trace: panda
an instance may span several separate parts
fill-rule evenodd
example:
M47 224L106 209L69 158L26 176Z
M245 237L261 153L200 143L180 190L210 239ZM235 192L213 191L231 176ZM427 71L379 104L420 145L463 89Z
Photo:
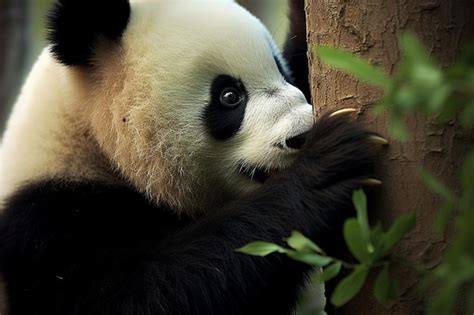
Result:
M232 0L179 0L127 1L57 0L49 16L49 47L43 51L28 77L12 113L0 147L0 274L4 281L6 314L292 314L311 267L279 255L257 258L238 253L236 249L256 239L279 243L294 230L300 230L330 253L340 248L342 222L355 213L351 201L352 191L373 182L376 146L384 139L358 125L348 114L356 110L345 109L323 115L315 121L309 96L303 0L291 1L292 28L284 52L280 53L269 32L258 19Z

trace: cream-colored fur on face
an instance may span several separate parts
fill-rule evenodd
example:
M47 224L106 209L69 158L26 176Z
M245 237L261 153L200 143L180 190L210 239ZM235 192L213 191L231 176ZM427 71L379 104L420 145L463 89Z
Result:
M96 68L67 68L55 62L47 51L43 52L24 88L10 121L0 149L0 198L4 198L21 184L33 180L52 177L76 180L93 179L116 183L125 180L156 202L166 202L180 210L185 209L191 212L215 206L259 186L238 173L239 162L250 168L258 166L281 169L287 167L295 159L295 150L279 148L274 144L283 144L286 139L308 130L313 124L312 111L300 91L283 80L273 58L275 47L268 32L256 18L232 1L178 0L137 1L132 1L132 14L121 44L101 43L95 58ZM214 78L222 73L242 80L250 95L241 131L228 141L217 141L211 138L204 125L203 112L210 99L210 86Z

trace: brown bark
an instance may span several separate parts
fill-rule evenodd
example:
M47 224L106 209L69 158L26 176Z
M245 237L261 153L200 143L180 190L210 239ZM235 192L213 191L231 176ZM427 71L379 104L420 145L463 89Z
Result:
M474 2L470 0L364 0L358 1L336 0L306 0L308 35L311 46L326 45L343 48L365 58L389 72L393 72L401 58L396 40L402 31L410 30L418 34L433 55L444 65L451 63L458 55L463 43L471 39L474 32ZM429 169L449 186L455 187L458 180L458 173L467 145L467 141L455 124L442 129L436 128L433 123L418 115L406 119L413 135L408 142L400 143L392 139L386 155L382 177L384 185L381 191L381 199L377 204L375 216L385 222L389 222L402 213L415 210L417 215L417 227L397 249L396 254L403 257L413 266L419 263L431 268L439 264L448 236L433 238L431 224L439 206L439 199L429 192L419 180L418 173L421 167ZM387 130L387 115L375 117L368 108L382 96L380 91L370 87L349 76L328 68L313 56L310 60L313 101L317 115L323 111L349 107L359 108L358 119L364 122L369 128L389 137ZM340 310L340 314L421 314L427 300L417 292L420 277L413 268L400 266L396 271L400 294L400 300L387 306L379 306L372 295L373 276L364 290L347 306Z
M0 0L0 136L2 132L5 122L22 80L25 63L28 50L27 49L28 42L30 38L28 35L28 15L29 17L28 4L29 0Z

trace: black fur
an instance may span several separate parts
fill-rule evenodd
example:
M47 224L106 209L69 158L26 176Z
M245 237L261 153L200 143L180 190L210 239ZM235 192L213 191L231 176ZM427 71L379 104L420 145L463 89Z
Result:
M51 45L51 50L57 59L62 63L66 65L91 65L98 39L104 39L115 41L120 39L128 23L130 12L130 6L128 0L58 0L50 12L48 23L48 39Z
M245 115L246 105L248 98L248 94L243 83L239 80L227 75L219 75L214 80L211 86L210 93L210 103L205 107L204 118L208 131L215 139L222 140L228 139L235 135L240 129ZM228 87L232 87L239 91L240 91L243 101L237 108L229 108L225 107L221 104L220 97L223 90Z
M311 97L309 82L308 54L308 47L306 39L306 19L304 7L304 0L289 0L290 8L290 28L288 38L285 44L283 55L289 65L293 78L293 84L301 90L309 101Z
M258 191L196 220L176 216L167 206L154 206L138 193L126 187L113 187L98 183L68 183L53 181L31 184L15 194L8 202L0 223L0 267L7 285L11 315L30 314L290 314L295 304L298 291L308 270L307 266L276 254L263 258L251 257L234 251L250 241L262 240L280 243L295 228L313 239L329 252L338 247L343 220L354 214L351 198L352 191L360 186L360 180L370 176L373 162L373 150L367 140L369 133L345 118L331 118L326 116L319 120L308 138L301 155L290 169L265 183Z

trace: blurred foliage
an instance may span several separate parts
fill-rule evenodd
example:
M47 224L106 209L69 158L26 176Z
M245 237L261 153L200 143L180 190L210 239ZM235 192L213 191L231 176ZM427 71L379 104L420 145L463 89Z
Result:
M462 127L468 132L474 125L474 47L467 47L459 61L447 69L443 69L432 59L416 36L407 33L401 36L400 45L403 59L394 75L389 75L362 59L340 49L325 47L316 48L315 52L325 63L380 88L384 91L384 96L374 107L376 113L389 113L391 134L402 141L408 138L409 132L404 121L409 114L418 113L438 122L441 126L454 119L458 119ZM311 265L322 267L323 271L312 280L316 283L326 282L339 274L342 268L351 269L350 273L338 283L329 301L336 306L344 305L361 290L371 269L375 269L379 272L374 284L374 296L382 304L397 297L396 281L390 277L391 266L400 262L393 256L392 249L415 227L415 213L407 213L400 216L387 231L383 231L380 224L373 227L369 226L367 214L367 200L362 190L353 192L353 200L357 213L357 217L348 219L344 225L343 231L345 242L358 263L353 264L326 255L317 245L296 231L286 240L288 248L262 241L249 244L238 250L249 255L262 256L277 252ZM430 297L426 312L431 315L453 314L457 303L461 301L467 314L474 314L474 230L471 226L474 222L474 149L470 152L465 158L460 178L461 193L457 195L427 170L423 170L420 175L427 187L441 199L440 209L433 225L433 233L443 233L451 221L453 226L453 235L448 244L441 263L433 270L423 266L412 266L423 271L420 295L426 295L426 288L434 288L435 294Z

